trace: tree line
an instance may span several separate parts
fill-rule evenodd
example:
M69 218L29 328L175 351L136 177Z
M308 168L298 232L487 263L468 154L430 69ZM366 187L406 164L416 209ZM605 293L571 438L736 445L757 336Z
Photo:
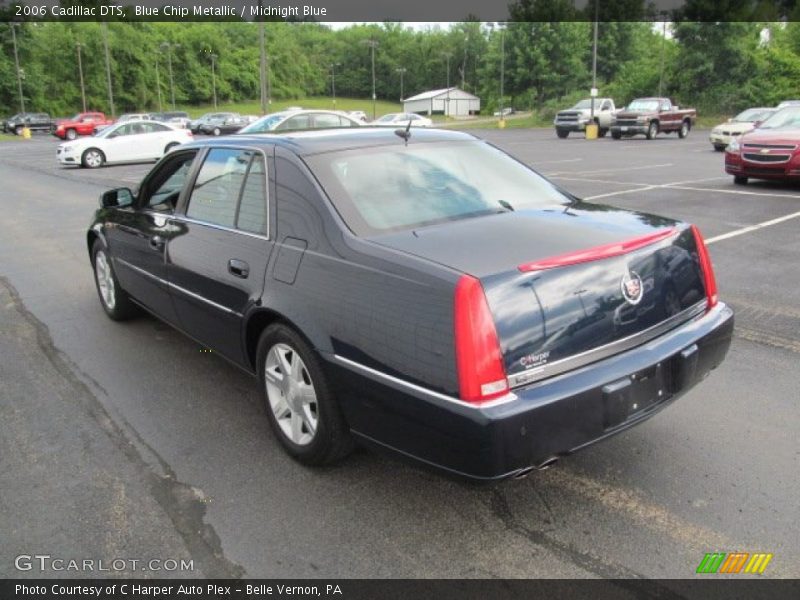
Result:
M430 89L443 88L448 81L481 97L485 111L499 106L502 71L505 105L521 109L553 108L587 95L592 81L593 23L589 20L564 20L558 9L572 4L565 0L542 2L521 0L514 5L514 21L504 24L463 21L450 26L415 30L398 23L358 24L335 30L320 23L269 22L266 27L270 97L277 99L330 95L334 76L337 96L370 98L372 93L371 41L378 42L375 51L376 93L379 99L400 100L402 84L405 97ZM620 105L636 96L656 94L659 89L680 104L693 105L703 112L728 113L753 105L770 105L787 98L800 98L800 23L671 21L665 31L656 22L616 22L617 14L599 14L597 80L601 95L614 97ZM211 103L212 95L211 56L215 57L216 85L219 102L254 100L260 95L258 23L228 22L116 22L107 24L111 76L116 111L157 110L159 98L165 111L170 105L169 61L171 61L176 103L182 106ZM109 110L102 25L94 22L43 22L17 24L15 31L27 109L64 115L82 108L78 64L79 43L88 109ZM18 111L19 102L10 24L0 24L0 108L4 114ZM611 4L618 10L642 10L643 0L625 0Z

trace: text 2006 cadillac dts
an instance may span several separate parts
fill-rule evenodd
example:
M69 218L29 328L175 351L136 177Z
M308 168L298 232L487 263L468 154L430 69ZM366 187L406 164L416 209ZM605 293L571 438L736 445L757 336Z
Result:
M645 420L693 387L724 360L732 338L733 312L719 300L711 262L698 229L671 219L579 201L492 145L465 134L441 131L362 129L225 137L184 145L163 158L144 179L136 194L124 188L106 192L86 237L102 307L112 319L124 319L144 308L257 377L272 427L286 451L305 464L323 464L345 456L355 441L386 449L460 476L487 481L520 475Z

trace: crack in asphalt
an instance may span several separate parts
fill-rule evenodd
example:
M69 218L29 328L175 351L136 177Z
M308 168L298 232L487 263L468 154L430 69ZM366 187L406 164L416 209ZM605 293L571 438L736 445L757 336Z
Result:
M28 324L35 329L38 346L55 369L73 388L75 398L122 453L142 474L152 496L165 512L184 542L192 558L208 578L240 579L245 576L245 568L225 558L220 539L212 525L204 522L206 510L206 497L200 489L179 481L171 468L141 437L124 419L122 424L118 423L86 384L78 377L77 373L87 376L53 343L48 327L27 309L15 287L4 277L0 275L0 284L8 291L15 309ZM143 458L132 437L154 455L166 474L160 474Z
M676 593L668 587L656 583L642 574L617 564L608 563L595 556L577 549L572 545L553 538L542 531L529 528L518 522L509 505L503 490L498 487L491 490L488 504L491 511L505 526L510 531L524 537L536 545L541 546L582 569L604 579L611 580L610 583L634 594L635 598L657 598L661 600L684 600L685 596Z

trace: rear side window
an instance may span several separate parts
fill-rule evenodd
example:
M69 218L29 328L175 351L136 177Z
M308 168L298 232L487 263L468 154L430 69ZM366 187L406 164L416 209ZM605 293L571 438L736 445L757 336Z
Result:
M189 201L186 213L188 217L213 224L231 228L237 227L245 231L262 234L266 233L266 178L263 155L257 152L246 150L217 148L209 152L197 176Z

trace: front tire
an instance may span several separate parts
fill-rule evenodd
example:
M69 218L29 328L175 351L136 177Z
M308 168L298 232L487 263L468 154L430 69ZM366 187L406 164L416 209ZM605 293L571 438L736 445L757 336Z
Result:
M734 176L734 184L739 185L745 185L749 182L749 178L745 176Z
M622 136L620 131L613 131L612 130L611 135L614 140L620 140Z
M654 139L658 133L658 123L654 121L649 124L647 131L646 138L650 140Z
M563 139L567 138L569 134L569 130L560 129L556 129L556 133L558 137L558 138Z
M214 136L218 136L222 133L221 132L220 128L216 127L213 130L213 134Z
M275 323L265 329L259 341L257 353L257 365L261 389L265 399L266 412L272 428L284 448L293 458L306 465L321 465L333 463L343 458L353 450L353 443L347 426L316 354L296 331L283 323Z
M75 129L69 128L65 133L65 138L68 140L75 140L77 137L77 133Z
M605 137L607 135L608 131L608 129L606 128L599 128L598 135L601 138Z
M682 139L686 138L689 134L691 127L689 120L684 120L678 133L679 138Z
M720 152L724 151L726 147L725 145L721 145L717 144L713 146L715 151Z
M105 157L102 151L96 148L89 148L82 154L81 161L82 166L86 168L100 168L105 162Z
M138 307L132 302L127 294L120 286L115 273L105 245L98 239L94 244L92 250L92 263L96 287L103 309L112 320L119 321L130 319L138 314Z

